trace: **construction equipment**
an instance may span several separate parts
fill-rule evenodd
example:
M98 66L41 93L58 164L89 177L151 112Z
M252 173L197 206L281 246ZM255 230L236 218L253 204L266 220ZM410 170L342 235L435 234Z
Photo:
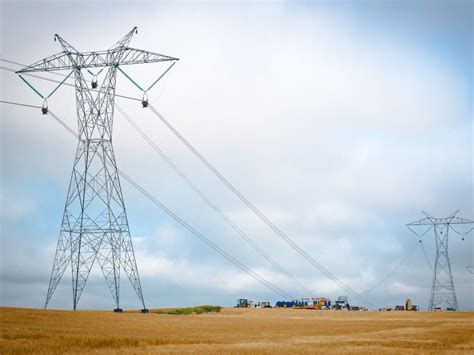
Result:
M238 299L237 306L236 304L235 308L251 308L253 304L253 302L252 300L244 299Z
M331 302L328 298L324 297L319 297L315 298L302 298L290 301L278 301L274 307L285 308L305 309L322 310L326 310L331 308Z
M318 297L314 303L314 306L316 306L316 309L324 310L332 308L331 307L331 300L325 297Z
M339 310L343 310L345 309L350 310L351 308L348 302L348 297L346 296L338 296L338 299L337 299L332 307L332 309Z
M293 300L291 301L278 301L275 306L275 307L282 308L303 308L304 306L308 306L308 304L306 301L302 300Z

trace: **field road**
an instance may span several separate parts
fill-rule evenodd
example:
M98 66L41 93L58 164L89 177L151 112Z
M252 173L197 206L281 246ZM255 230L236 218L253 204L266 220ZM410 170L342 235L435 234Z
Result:
M442 313L414 312L347 312L282 309L222 309L220 313L189 315L145 314L128 312L119 314L108 311L62 311L0 307L0 354L27 353L97 353L102 354L131 353L222 353L231 354L244 353L248 354L341 353L396 353L401 354L418 353L474 353L474 312L449 312Z

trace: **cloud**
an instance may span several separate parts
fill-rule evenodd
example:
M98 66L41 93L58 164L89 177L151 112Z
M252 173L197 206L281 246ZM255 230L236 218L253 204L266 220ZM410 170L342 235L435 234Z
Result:
M59 50L51 35L58 32L82 50L105 48L137 22L140 30L132 45L181 58L167 77L166 84L149 93L150 101L248 198L309 253L355 290L365 290L389 273L416 242L403 225L417 218L422 208L440 216L460 207L464 216L472 216L472 85L465 73L472 59L462 55L465 45L450 26L466 20L446 12L446 22L434 23L427 9L408 21L406 15L415 11L408 5L394 20L397 25L391 28L384 25L382 8L352 12L343 6L264 5L148 4L145 14L140 4L121 4L114 9L97 5L86 16L94 24L107 12L106 31L83 25L83 12L76 3L53 6L20 3L6 5L3 28L12 28L11 19L17 21L15 35L2 30L2 55L28 64ZM2 105L2 222L2 288L11 285L2 302L6 304L41 304L42 296L16 297L29 288L26 274L42 285L32 284L32 289L46 288L76 143L53 121L35 111ZM197 240L122 181L137 258L148 299L161 305L214 302L230 304L242 294L276 300L277 297ZM212 240L288 292L299 292L246 244L199 199L117 114L114 125L114 142L118 165L148 190ZM230 193L185 149L149 110L142 109L138 103L116 99L121 106L207 195L271 256L317 294L337 296L341 291L278 238ZM419 249L401 269L369 295L383 305L402 302L407 293L420 305L427 304L431 274ZM473 307L463 267L472 263L472 249L453 242L452 259L464 307ZM37 104L42 101L11 74L2 73L2 98ZM50 108L75 128L74 92L63 87L49 102ZM110 298L96 269L84 294L83 307L107 307ZM151 82L157 67L126 68L141 83ZM117 91L137 98L142 94L120 76ZM68 283L58 291L56 304L69 307ZM47 21L66 8L76 13L58 21ZM135 305L134 294L124 287L125 304ZM50 87L37 81L43 91Z

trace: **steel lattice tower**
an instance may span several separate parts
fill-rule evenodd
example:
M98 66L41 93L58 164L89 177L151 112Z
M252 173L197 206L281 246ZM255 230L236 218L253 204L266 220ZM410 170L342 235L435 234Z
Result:
M424 212L423 213L426 217L417 221L407 224L407 227L415 234L420 237L433 229L434 236L436 247L436 252L429 306L429 310L432 311L439 307L454 310L458 310L458 305L448 252L448 243L450 230L458 234L464 235L470 232L472 229L465 233L461 233L454 228L453 225L463 225L474 224L474 221L462 218L456 216L459 211L457 211L446 218L436 218ZM421 235L413 229L417 227L428 227Z
M135 257L112 142L112 134L117 68L121 65L152 63L178 60L175 58L128 47L132 37L137 31L136 26L110 49L90 52L80 52L58 35L54 37L62 47L62 52L43 59L19 71L18 73L41 72L64 70L72 70L74 75L78 124L78 143L55 256L45 304L46 309L61 278L70 263L72 271L73 308L76 309L92 267L97 259L115 303L115 311L120 311L120 269L122 268L128 277L145 311L146 308ZM89 89L84 74L92 68L102 68L106 73L101 86L95 90Z

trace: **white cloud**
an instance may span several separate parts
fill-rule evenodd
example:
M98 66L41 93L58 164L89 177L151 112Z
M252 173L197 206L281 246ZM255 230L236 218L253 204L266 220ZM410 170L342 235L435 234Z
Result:
M80 17L69 17L67 23L52 21L37 22L56 14L50 6L24 12L16 28L26 28L13 36L2 36L3 56L29 63L59 50L50 35L56 31L84 51L106 47L130 27L124 23L136 19L140 30L132 45L182 58L168 76L166 88L158 86L149 96L159 109L217 168L279 226L356 290L368 288L387 272L386 261L402 258L409 240L404 226L423 208L441 214L460 208L472 216L472 143L471 98L456 65L443 57L443 50L435 51L411 36L396 37L390 32L368 33L359 22L343 11L324 6L306 13L289 5L229 7L193 4L188 6L152 5L145 14L140 7L128 6L126 22L118 8L112 11L107 31L99 32L93 27L84 27ZM194 239L123 182L140 269L144 280L164 281L172 292L206 289L210 293L241 292L261 286ZM33 212L29 194L44 183L56 186L50 197L56 207L42 206L43 217L61 213L76 144L54 123L34 111L2 106L2 179L10 184L27 185L24 198L2 200L2 207L11 206L2 216L7 219ZM209 238L279 284L291 287L214 215L117 114L114 141L118 165L179 214L201 229ZM146 109L122 100L119 104L188 175L269 254L316 291L338 294L337 286L322 277L237 201ZM38 103L38 99L16 78L5 74L2 79L2 98ZM75 113L69 102L71 91L63 88L50 102L50 108L75 127ZM384 284L390 295L425 292L401 283ZM139 82L150 82L156 69L129 68ZM54 245L59 221L46 221L48 244ZM140 93L122 77L116 91L139 97ZM106 11L100 7L86 14L92 23ZM458 260L472 263L472 254L465 250ZM20 21L38 25L34 33ZM396 279L406 278L409 271L401 270ZM430 281L429 271L416 276ZM13 13L22 9L12 6L6 10ZM44 259L49 266L51 254ZM15 264L3 262L9 269Z

